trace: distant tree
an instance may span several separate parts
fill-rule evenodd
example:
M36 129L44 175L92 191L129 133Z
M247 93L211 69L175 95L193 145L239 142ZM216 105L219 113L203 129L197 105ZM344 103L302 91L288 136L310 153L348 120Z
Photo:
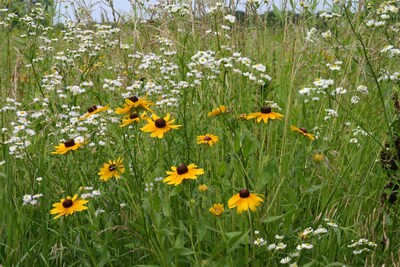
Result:
M246 15L244 11L238 10L235 11L235 16L237 21L242 22L245 20L245 15Z

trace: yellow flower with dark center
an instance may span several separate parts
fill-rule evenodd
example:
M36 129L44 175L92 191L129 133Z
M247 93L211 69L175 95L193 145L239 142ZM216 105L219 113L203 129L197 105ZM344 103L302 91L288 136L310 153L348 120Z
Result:
M197 176L200 175L204 174L204 173L203 169L197 169L197 166L194 164L190 164L189 166L183 165L185 164L181 164L177 167L173 166L171 168L172 171L166 171L166 172L169 176L164 179L163 178L163 182L168 184L177 186L177 185L181 184L184 179L197 179Z
M140 118L137 113L131 113L128 119L123 119L122 124L121 123L120 127L124 127L131 124L133 122L139 122L140 120Z
M218 217L222 215L224 211L224 205L219 203L217 203L213 205L209 210L213 215Z
M308 138L312 140L315 140L314 135L309 133L308 132L305 128L302 127L300 128L297 127L292 125L291 128L291 130L299 133Z
M165 133L173 129L177 129L182 126L180 125L173 125L174 120L176 119L170 119L170 115L169 113L163 118L158 117L156 114L152 114L152 118L151 119L147 119L148 122L149 123L140 129L144 132L149 132L151 133L151 137L154 137L163 138L164 134Z
M113 177L117 178L115 179L120 179L122 174L125 172L125 168L122 163L123 162L123 158L119 158L116 160L109 160L109 162L104 164L103 166L98 173L99 176L100 174L100 179L104 181L107 181Z
M87 109L87 113L83 115L80 119L82 119L82 120L87 118L94 114L97 114L98 113L109 109L109 105L107 105L103 107L98 107L95 105L91 106L91 107Z
M214 109L210 112L208 114L209 117L216 116L222 113L225 113L226 111L226 106L224 105L222 105L220 106L215 109Z
M125 99L125 104L124 102L123 108L117 108L115 111L116 114L130 114L133 109L143 110L147 110L151 112L154 112L148 107L155 104L149 101L144 98L139 99L137 96L132 96L132 97Z
M277 119L282 120L283 116L283 115L279 113L273 112L272 111L270 107L262 107L260 112L251 113L248 115L246 117L247 120L257 118L257 122L261 122L262 119L266 124L268 121L268 119L275 120L273 119Z
M69 151L75 150L82 146L82 144L80 143L76 143L74 139L69 139L62 143L61 143L57 146L55 146L56 151L51 152L51 154L64 154L68 152Z
M211 134L207 134L203 136L198 136L197 139L197 144L207 144L211 147L212 146L217 142L219 141L219 140L218 136Z
M228 204L229 209L231 209L237 207L237 213L240 214L244 211L248 210L249 209L254 212L256 209L256 207L260 206L262 201L264 200L260 197L263 195L255 194L251 194L249 190L247 189L243 189L239 191L239 192L229 199Z
M53 219L56 219L60 217L65 215L66 216L73 214L74 212L86 210L88 209L84 204L88 203L88 201L83 199L77 199L79 195L75 194L72 198L69 196L65 199L61 199L60 202L56 203L51 206L55 207L51 210L50 209L50 214L59 214Z

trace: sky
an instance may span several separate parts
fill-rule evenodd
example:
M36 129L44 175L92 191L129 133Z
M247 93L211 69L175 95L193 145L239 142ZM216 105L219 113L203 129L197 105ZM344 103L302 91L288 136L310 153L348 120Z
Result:
M66 17L73 18L73 14L71 5L67 3L72 1L84 3L87 7L93 5L93 16L96 21L100 21L100 15L102 10L106 11L111 20L111 10L104 2L100 0L64 0L58 0L58 9L62 16L61 21L64 21ZM126 14L132 10L129 0L114 0L114 6L117 11L122 14ZM332 0L318 0L317 10L322 10L327 9L332 2ZM289 2L289 0L272 0L274 5L278 7L282 7L284 2ZM244 8L246 0L239 0L238 10L244 11ZM149 3L155 3L157 0L150 0ZM261 13L265 12L265 8L258 11ZM298 4L299 0L292 0ZM270 8L271 4L268 5ZM170 2L175 2L174 0ZM312 1L314 0L307 0Z

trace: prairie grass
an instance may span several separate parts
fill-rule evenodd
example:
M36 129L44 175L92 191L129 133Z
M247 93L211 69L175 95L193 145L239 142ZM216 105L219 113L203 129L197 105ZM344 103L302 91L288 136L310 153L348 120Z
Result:
M112 23L94 23L89 14L76 8L80 20L52 26L53 11L37 4L24 13L0 5L0 113L1 119L0 192L0 265L5 266L362 266L397 266L400 262L399 203L397 199L399 184L398 163L400 152L399 99L399 1L367 1L352 7L344 1L336 1L329 12L316 12L304 2L299 14L281 11L264 3L271 11L268 17L256 13L258 0L247 3L248 13L243 17L235 16L234 9L218 3L207 7L179 4L135 5L132 16L123 18L114 12ZM163 182L169 170L180 165L194 164L205 172L174 186ZM151 120L152 113L181 128L164 131L161 139L141 130L149 122L160 126L160 121ZM152 102L125 114L116 114L115 109L123 107L126 98L134 97ZM255 194L264 200L255 206L238 205L246 210L240 213L227 202L240 191L241 200L250 202ZM212 145L197 143L197 137L212 134L220 139ZM88 201L80 211L74 198L67 206L66 198L75 196ZM59 145L66 150L72 148L71 141L76 149L63 154L52 154ZM73 214L53 219L71 204ZM263 109L260 116L269 117L268 123L250 117ZM98 173L104 166L111 176L103 180ZM133 113L137 113L137 121L121 127ZM224 209L209 211L215 204L222 204ZM64 207L50 214L57 202ZM282 114L282 119L271 117L274 113ZM290 130L292 125L299 128L298 132ZM252 194L247 199L243 189ZM218 115L209 116L214 109Z

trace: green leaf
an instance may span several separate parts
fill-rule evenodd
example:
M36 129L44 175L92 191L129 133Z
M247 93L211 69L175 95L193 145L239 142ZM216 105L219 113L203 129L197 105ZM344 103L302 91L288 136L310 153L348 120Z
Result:
M163 228L157 231L158 233L161 237L164 236L171 236L175 234L167 228Z
M194 254L194 252L190 249L183 247L174 247L176 248L172 248L172 250L176 255L183 256Z
M276 216L272 216L265 219L260 222L266 223L269 223L280 219L285 217L286 215L287 217L287 213L282 215Z
M277 18L278 17L280 19L282 19L282 14L279 8L274 4L273 5L273 11Z
M235 152L239 152L240 148L241 148L241 144L240 135L236 135L234 142L234 150Z
M305 191L307 193L312 193L321 189L327 185L327 182L323 182L323 183L316 185L314 185L314 186L310 188Z
M183 234L181 231L176 238L175 241L174 247L176 248L180 248L184 247L185 243L184 236L183 238Z
M243 153L244 157L248 157L249 155L253 153L258 149L259 149L260 145L259 141L253 136L252 135L248 135L246 134L247 137L243 140Z
M338 262L335 262L331 263L325 266L327 267L342 266L346 266L346 264Z
M289 215L291 215L297 211L294 209L289 211L284 214L276 216L271 216L265 219L261 220L261 222L265 223L269 223L283 218Z
M125 244L124 247L131 248L132 249L136 249L138 246L134 243L128 243L130 244Z
M228 246L230 250L233 250L239 246L239 245L247 243L245 241L245 239L247 232L242 232L237 231L233 232L229 232L224 234L228 237Z
M226 169L226 163L227 162L224 161L220 162L220 163L217 170L217 176L221 176L225 173Z
M301 266L303 267L309 267L314 266L315 262L316 261L312 261L304 265Z

